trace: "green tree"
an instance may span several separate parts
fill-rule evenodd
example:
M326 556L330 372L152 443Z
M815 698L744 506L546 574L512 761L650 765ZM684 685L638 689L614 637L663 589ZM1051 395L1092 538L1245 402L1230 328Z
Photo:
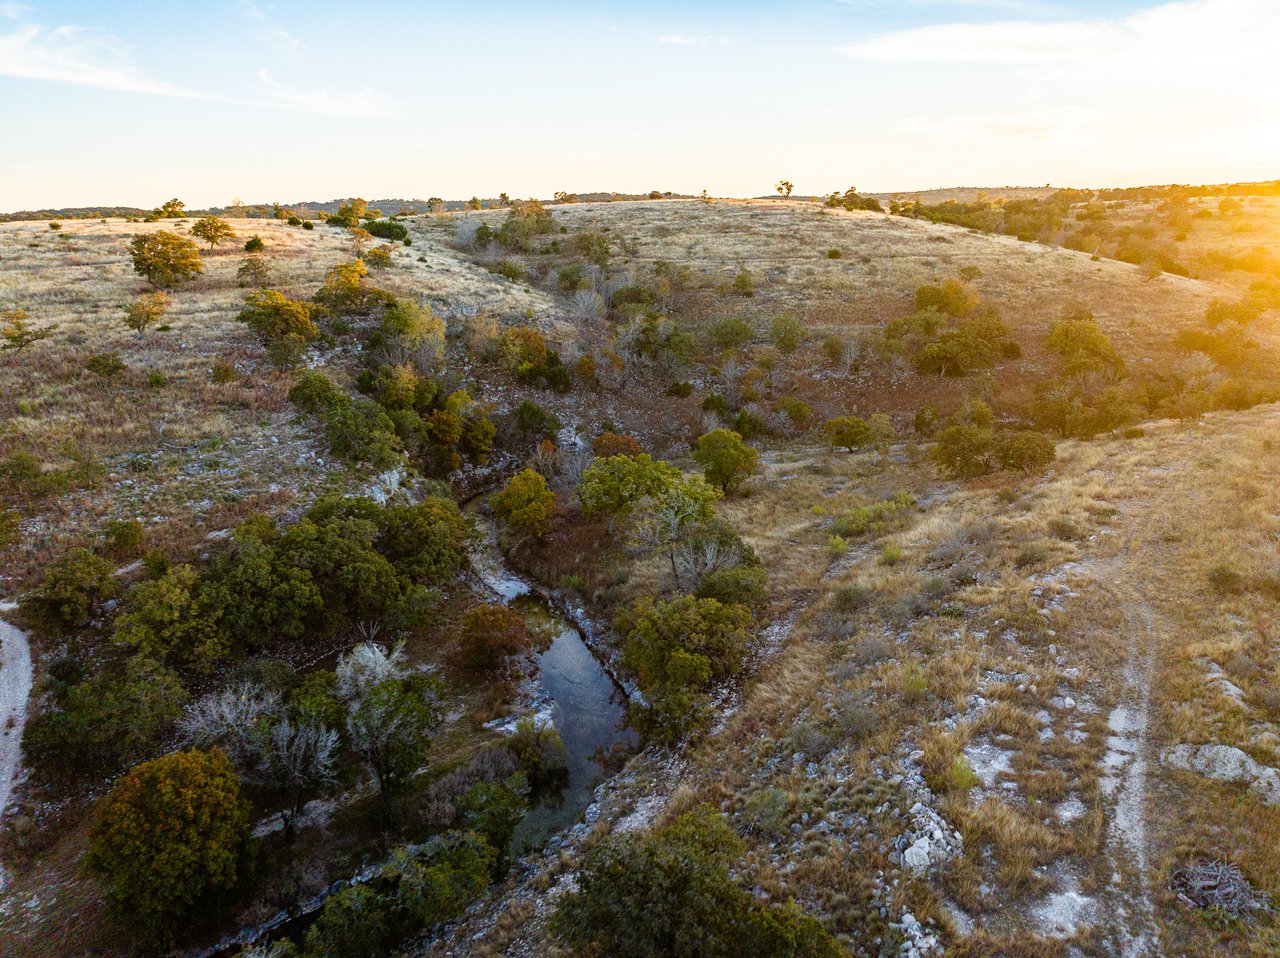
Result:
M229 638L221 628L216 616L202 593L199 574L188 564L171 567L163 576L138 583L128 594L125 612L116 621L116 641L132 647L145 656L156 658L174 657L179 661L206 669L229 652Z
M151 293L142 295L135 300L126 308L124 320L126 325L141 337L145 334L146 329L160 319L168 308L169 302L167 293L163 290L157 290Z
M845 449L851 453L873 442L873 433L870 425L858 416L843 416L828 420L824 427L831 445Z
M887 453L892 442L896 437L896 430L891 417L884 413L875 413L868 422L870 437L869 443L872 447L877 462L879 456Z
M0 320L4 321L0 329L0 351L14 351L19 353L38 342L51 338L56 329L53 325L38 329L32 327L28 319L26 311L20 308L0 311Z
M254 287L260 289L266 288L270 281L270 272L264 259L260 256L253 255L245 258L237 269L237 282L240 287Z
M134 271L143 277L155 287L171 288L175 285L193 278L204 271L196 245L190 240L168 231L160 230L154 233L136 236L130 245L131 255Z
M264 342L269 344L292 334L308 342L318 337L320 331L313 318L314 307L308 303L291 299L281 292L274 290L259 290L247 294L245 298L246 305L237 316L237 320L251 326Z
M169 943L189 922L226 900L242 881L249 842L249 804L240 797L239 781L228 759L219 752L180 751L134 767L100 804L90 838L85 864L105 882L109 909L117 921L157 942Z
M535 470L526 468L511 478L503 489L491 498L490 502L496 513L514 529L541 537L548 531L556 506L556 494L547 487L545 478Z
M498 854L482 834L472 831L454 831L431 839L424 850L400 848L394 851L379 877L394 882L401 904L418 926L429 928L459 915L488 886L492 869L496 866Z
M724 429L716 429L701 436L696 442L693 454L694 459L703 466L706 479L726 493L731 493L737 490L745 480L759 470L759 453L745 443L739 433Z
M116 585L110 564L86 548L74 548L50 563L39 586L24 604L24 611L47 628L69 630L85 625L103 602L116 594Z
M930 456L949 475L956 478L967 478L983 474L990 470L990 459L995 443L995 434L990 428L966 422L954 422L938 432Z
M624 638L623 662L635 674L647 702L640 711L641 729L659 741L670 742L700 724L704 717L705 693L713 681L721 681L742 669L752 614L744 606L686 595L659 603L648 597L638 600L618 619L617 626Z
M255 234L250 239L245 242L244 247L245 252L251 253L261 253L265 248L265 243L261 237Z
M201 218L192 226L190 231L193 236L208 244L211 250L222 242L235 236L234 230L228 222L216 216L210 215Z
M154 661L136 655L127 662L122 674L104 670L86 679L83 675L64 676L68 662L51 668L48 688L53 692L55 707L41 711L26 727L23 740L24 753L45 778L73 780L110 774L153 753L159 741L172 727L188 697L178 674Z
M818 923L792 908L758 905L731 877L745 849L726 818L704 804L682 814L669 824L608 839L590 850L576 876L576 889L559 900L551 929L581 955L624 955L630 958L837 958L846 953Z
M770 332L771 338L778 351L784 355L789 355L797 350L804 342L806 333L804 325L792 313L785 313L774 318L771 324Z
M1042 469L1052 463L1056 457L1055 445L1052 440L1042 433L1033 431L1023 431L1000 437L996 445L996 458L1003 468L1017 470L1027 474Z
M359 884L343 888L327 899L319 917L307 932L304 952L307 958L374 958L382 953L393 939L392 920L393 904L368 884Z
M634 455L615 455L595 460L584 472L578 488L579 499L588 515L605 514L613 520L628 517L635 505L644 499L661 496L680 475L679 470L662 460L654 460L647 454Z

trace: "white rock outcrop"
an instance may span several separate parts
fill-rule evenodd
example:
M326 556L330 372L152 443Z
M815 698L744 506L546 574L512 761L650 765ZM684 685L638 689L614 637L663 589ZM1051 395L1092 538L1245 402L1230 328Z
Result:
M1206 744L1200 745L1180 744L1165 750L1161 755L1164 763L1176 768L1197 773L1212 780L1245 784L1269 805L1280 805L1280 770L1261 764L1238 748L1219 744Z

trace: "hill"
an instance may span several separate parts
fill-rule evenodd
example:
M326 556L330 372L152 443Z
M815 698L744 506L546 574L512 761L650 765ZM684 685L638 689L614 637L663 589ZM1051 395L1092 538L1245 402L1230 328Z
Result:
M193 220L0 224L0 304L12 348L0 354L0 597L23 603L5 615L31 639L38 680L24 739L26 769L0 850L11 876L0 897L13 955L144 954L146 946L105 907L107 873L81 867L105 795L140 764L217 741L236 761L259 855L252 881L180 927L194 950L363 875L324 906L320 929L335 927L356 897L379 919L369 954L408 946L427 954L568 954L547 921L586 869L618 841L667 841L680 814L707 804L743 843L716 886L739 889L736 907L784 926L804 914L850 954L1064 955L1272 953L1280 925L1261 907L1228 919L1185 904L1187 868L1227 859L1242 902L1280 891L1263 841L1277 826L1274 650L1277 378L1277 311L1222 312L1251 288L1226 268L1185 275L932 217L834 209L806 201L661 199L468 210L365 223L373 237L317 222L232 218L233 240L200 252L202 272L168 291L166 312L141 334L123 320L153 288L133 269L130 244L163 231L187 238ZM309 784L289 828L276 782L255 777L252 741L200 732L237 701L267 703L246 723L315 722L334 733L333 776ZM358 669L385 656L383 694L422 695L432 714L390 779L362 747ZM629 704L636 739L611 728L605 757L563 716L577 685L545 685L559 667L593 675ZM1197 197L1183 259L1206 263L1244 236L1268 236L1269 199L1233 205ZM493 859L438 912L406 914L410 885L480 832ZM548 844L522 849L530 823L551 821ZM525 715L557 718L558 732L516 724ZM1109 221L1148 208L1126 199Z

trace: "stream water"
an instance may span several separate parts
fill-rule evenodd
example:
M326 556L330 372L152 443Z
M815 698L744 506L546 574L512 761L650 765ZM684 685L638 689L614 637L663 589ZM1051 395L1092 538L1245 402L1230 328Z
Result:
M534 701L538 721L550 721L560 734L568 755L568 782L557 794L543 795L528 812L513 837L516 853L540 846L548 837L577 821L593 799L594 788L608 775L596 757L615 748L631 749L637 743L633 732L623 727L627 697L592 654L579 629L510 569L502 558L492 524L484 516L475 515L481 538L471 564L484 583L525 619L531 633L551 636L550 644L539 654L538 693Z
M544 638L532 706L536 721L553 723L567 749L568 773L564 788L538 796L515 832L511 849L517 856L542 846L554 834L576 823L593 800L595 788L610 774L596 757L617 748L632 750L636 743L635 733L624 727L627 696L591 652L580 630L527 582L510 569L501 553L494 523L474 509L469 510L480 534L472 558L472 568L487 587L524 618L531 633ZM200 958L232 958L245 942L283 938L300 939L317 914L326 892L290 916L283 913L259 928L242 930L240 934L204 951L189 953ZM354 880L362 881L379 870L375 865ZM513 728L518 715L511 718L509 726Z

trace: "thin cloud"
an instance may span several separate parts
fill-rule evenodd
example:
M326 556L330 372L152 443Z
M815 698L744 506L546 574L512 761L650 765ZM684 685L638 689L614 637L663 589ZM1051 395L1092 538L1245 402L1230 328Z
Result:
M259 73L259 78L275 104L308 113L367 118L392 118L394 113L382 95L376 91L368 88L356 91L318 90L303 89L281 83L272 78L268 70L262 69Z
M842 49L845 54L862 59L891 63L927 62L1020 65L1047 65L1115 63L1132 66L1138 63L1161 64L1184 69L1206 58L1236 60L1269 52L1280 23L1280 5L1271 0L1182 0L1154 6L1125 17L1042 22L1015 20L986 23L950 23L894 31Z
M1032 109L991 114L974 114L939 117L914 117L905 119L896 126L903 133L960 142L986 143L995 140L1020 140L1044 143L1063 141L1079 142L1081 130L1105 117L1098 111L1066 107L1049 109Z
M128 48L117 39L102 31L74 26L45 27L38 24L23 24L12 32L0 34L0 74L17 78L61 82L127 92L198 99L221 99L150 77L131 65Z

